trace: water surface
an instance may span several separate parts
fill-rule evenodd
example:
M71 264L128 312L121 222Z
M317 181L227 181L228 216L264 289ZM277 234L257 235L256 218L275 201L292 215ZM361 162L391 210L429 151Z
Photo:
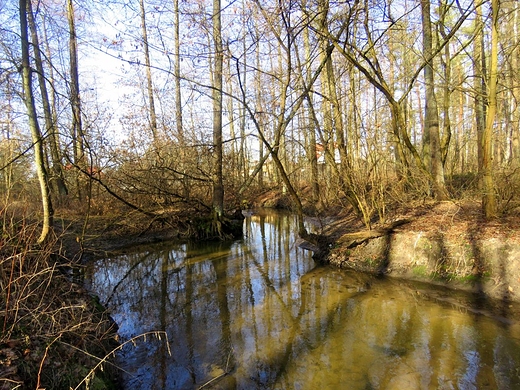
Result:
M119 327L121 341L155 330L165 331L169 338L142 337L127 345L118 356L117 363L124 370L123 383L126 389L194 389L198 388L247 389L520 389L520 325L512 306L504 305L499 313L485 302L475 301L468 295L451 293L428 286L370 276L318 265L311 259L311 254L294 246L295 218L289 214L263 212L247 217L245 223L245 239L224 243L173 243L144 248L137 253L97 261L88 270L91 287L108 307Z

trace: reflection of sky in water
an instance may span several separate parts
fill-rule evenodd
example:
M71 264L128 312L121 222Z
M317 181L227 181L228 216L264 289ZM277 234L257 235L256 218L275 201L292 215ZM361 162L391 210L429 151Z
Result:
M430 291L417 295L415 288L402 283L315 265L309 253L294 247L295 218L284 214L262 214L245 220L245 239L233 242L168 244L157 245L142 252L99 261L91 269L92 287L111 311L123 340L152 330L167 330L172 356L168 356L165 343L152 338L124 348L118 363L128 372L124 376L124 384L131 389L192 389L227 372L217 383L223 388L274 388L287 389L344 388L355 389L378 388L520 388L520 327L515 322L511 327L498 326L491 318L479 316L424 298Z

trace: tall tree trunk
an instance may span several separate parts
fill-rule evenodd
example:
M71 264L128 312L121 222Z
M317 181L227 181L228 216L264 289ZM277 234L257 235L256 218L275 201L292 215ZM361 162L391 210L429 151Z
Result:
M34 148L35 164L41 193L43 209L43 224L41 234L37 242L42 243L47 239L52 228L53 220L53 210L48 183L48 178L44 162L43 141L38 123L32 86L32 73L29 56L29 47L27 17L27 0L19 0L20 31L22 59L22 67L23 99L26 106L30 129Z
M15 95L12 86L12 82L8 81L6 84L7 92L5 97L8 109L6 111L6 121L5 126L2 131L5 140L4 143L7 143L7 152L5 157L7 162L12 162L15 156L15 149L11 136L13 125L13 109L12 111L13 104L12 99ZM4 176L5 195L4 200L5 204L9 204L10 202L11 191L13 186L13 178L14 164L10 163L4 170L3 178ZM5 162L3 160L1 165L5 166Z
M256 72L255 77L255 85L257 110L256 111L261 113L258 116L257 122L259 123L259 128L265 128L265 123L264 118L266 114L264 105L261 94L263 90L262 85L262 72ZM258 143L259 153L259 161L266 159L269 154L264 152L264 142L260 138ZM258 175L258 181L257 181L259 188L263 189L264 185L264 173L263 164L259 166ZM257 69L261 69L261 65L260 50L256 50L256 65ZM241 88L244 93L245 89L242 84ZM259 35L257 35L257 39L259 40ZM245 103L243 106L246 107ZM245 93L244 98L245 100Z
M179 9L179 0L173 0L174 6L174 55L175 59L174 66L175 94L175 113L177 136L179 141L182 146L185 144L183 128L182 107L181 93L180 74L180 32Z
M474 27L475 35L473 49L473 61L474 83L475 94L474 105L478 148L477 149L477 159L479 175L482 178L483 158L483 148L481 147L483 140L483 135L485 126L486 110L486 90L485 79L487 71L486 70L486 61L484 53L484 24L482 20L481 9L481 5L476 5L475 28Z
M223 214L224 204L223 171L223 153L222 130L222 111L223 59L223 51L221 31L221 4L220 0L213 0L213 13L212 17L213 27L214 57L214 66L212 78L213 118L213 142L214 152L213 195L213 211L218 218Z
M50 99L51 113L52 123L56 126L58 122L57 101L57 97L58 93L55 87L56 83L55 84L54 70L53 66L49 63L49 83L51 86L51 95ZM56 151L58 155L60 164L62 163L63 153L60 146L60 135L58 127L56 128L56 132L51 135L53 139L53 145L55 145ZM50 62L51 56L51 50L47 34L47 30L45 22L45 18L42 18L46 55ZM68 187L67 192L68 194Z
M230 162L228 167L233 177L233 182L239 182L241 178L238 159L237 146L237 138L235 122L235 112L234 97L233 85L232 81L233 75L232 63L230 57L224 58L225 65L224 67L226 72L224 78L226 85L226 99L228 122L230 137L231 140L230 145L230 150L228 160ZM228 48L225 50L229 50L229 46Z
M175 117L176 135L180 146L181 160L181 170L184 174L186 171L185 164L188 159L186 146L186 142L183 125L182 95L181 86L181 68L180 45L180 19L179 0L173 0L174 12L174 77L175 99ZM182 181L184 198L189 199L190 197L190 186L188 177L186 174Z
M486 124L482 138L482 158L483 190L482 207L486 218L491 218L496 217L497 211L497 206L495 193L494 189L492 152L493 146L493 130L497 106L497 85L498 63L498 20L499 0L491 0L491 7L492 16L491 21L491 50L488 85L488 107L486 120Z
M157 140L157 117L155 107L154 95L151 68L147 30L146 21L146 14L145 9L144 0L139 0L141 21L141 26L146 70L147 86L147 90L149 105L149 109L150 129L155 143Z
M249 172L248 160L246 156L246 124L247 112L244 105L239 105L240 121L240 139L238 167L240 174L239 176L245 181L247 179ZM248 65L247 58L248 42L245 36L242 40L242 47L244 55L242 62L243 62L242 66L243 78L242 82L245 88L247 88L247 76ZM246 2L243 2L243 8L242 27L244 31L247 31L247 21L249 12L246 8L247 6Z
M79 85L78 59L77 48L77 38L76 34L74 8L72 0L67 0L67 13L69 32L69 44L70 78L70 99L72 110L72 137L74 148L74 163L82 168L86 167L86 162L84 148L84 138L81 115L81 105ZM78 194L79 199L82 200L84 196L83 191L83 185L78 173L76 177Z
M65 183L59 149L58 140L58 133L57 124L53 119L46 82L38 35L33 13L31 1L27 1L27 18L31 34L32 43L34 50L34 57L35 65L37 70L44 115L47 139L47 145L49 146L52 163L52 172L51 183L55 183L56 193L59 199L66 196L69 193Z
M512 31L513 41L513 46L511 54L511 61L508 61L507 81L509 85L509 103L507 103L509 108L507 126L509 129L509 159L508 163L516 168L520 165L520 112L519 107L520 103L520 94L518 90L519 75L517 70L520 64L520 7L518 3L511 3L513 8L512 12L512 22L506 27Z
M444 200L448 199L448 194L445 185L443 164L442 163L439 124L438 110L434 87L434 74L433 69L432 46L433 46L430 13L430 0L421 0L423 31L423 50L424 58L429 59L429 61L424 68L425 88L425 133L428 135L429 145L427 145L431 157L425 161L429 161L429 167L433 182L433 189L434 195L437 200Z
M310 112L307 115L308 118L306 124L309 130L306 134L306 146L309 161L311 177L311 190L312 202L316 205L320 200L317 153L316 146L316 130ZM307 29L305 27L303 34L305 57L305 69L306 77L305 81L308 86L311 81L311 71L312 73L311 64L312 64L311 57L310 40L309 36L310 24ZM309 106L308 108L309 112L312 108L313 103L312 94L307 97ZM306 1L304 7L307 7Z
M443 166L445 167L450 144L452 136L450 113L451 98L452 78L451 56L450 45L446 45L444 51L444 59L441 58L444 72L443 101L442 107L443 113L443 132L441 140L441 157ZM448 7L445 1L441 1L439 9L440 15L440 24L437 31L445 41L447 37L445 30L445 21L448 11Z

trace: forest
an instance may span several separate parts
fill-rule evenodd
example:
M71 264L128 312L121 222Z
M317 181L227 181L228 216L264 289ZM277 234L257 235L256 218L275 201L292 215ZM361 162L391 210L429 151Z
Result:
M395 209L425 202L465 199L480 203L483 218L491 219L518 212L520 199L520 3L515 0L189 0L87 0L0 0L0 170L1 262L3 342L9 339L24 317L11 308L17 297L15 281L29 271L19 257L55 257L60 235L71 229L81 251L93 222L143 233L157 225L173 227L180 237L224 238L235 213L252 206L257 196L270 191L282 197L278 204L300 215L299 234L306 236L303 215L326 215L349 209L369 229L376 223L384 223Z
M468 197L480 200L487 218L508 212L518 206L519 118L519 9L517 1L297 1L281 2L235 1L229 3L197 1L189 2L120 1L76 3L72 1L2 2L1 111L1 191L3 208L27 208L44 223L39 241L44 241L55 213L106 214L118 209L148 214L187 210L221 215L224 211L246 207L251 194L274 188L289 195L289 207L298 212L317 213L333 205L352 208L368 227L375 218L382 221L393 204L428 198L439 200Z

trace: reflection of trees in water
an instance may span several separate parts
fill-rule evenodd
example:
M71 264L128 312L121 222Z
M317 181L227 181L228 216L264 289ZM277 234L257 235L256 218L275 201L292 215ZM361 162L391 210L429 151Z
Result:
M275 387L288 388L319 383L326 387L364 388L368 385L382 388L411 383L421 388L491 383L500 388L514 387L520 381L514 372L520 349L519 343L509 342L491 320L455 310L424 299L412 288L366 275L315 266L309 254L293 247L294 237L291 216L258 215L245 221L245 240L225 243L190 243L156 252L155 257L147 254L108 261L96 275L96 283L107 291L106 298L115 290L111 301L126 337L150 330L167 330L173 355L169 356L161 342L149 342L125 353L123 359L133 376L126 382L134 388L193 388L231 369L227 385L233 386L234 380L241 388Z

